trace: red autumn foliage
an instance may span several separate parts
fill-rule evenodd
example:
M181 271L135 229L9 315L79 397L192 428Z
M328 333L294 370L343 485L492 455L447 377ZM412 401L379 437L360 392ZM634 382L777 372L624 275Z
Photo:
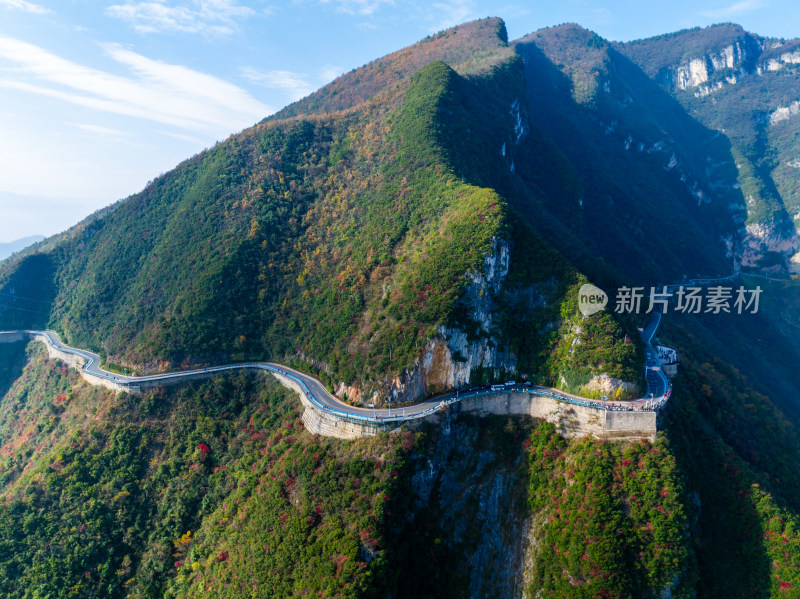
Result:
M200 450L202 455L201 459L203 460L207 457L210 452L210 448L205 444L203 443L199 443L198 445L198 449Z

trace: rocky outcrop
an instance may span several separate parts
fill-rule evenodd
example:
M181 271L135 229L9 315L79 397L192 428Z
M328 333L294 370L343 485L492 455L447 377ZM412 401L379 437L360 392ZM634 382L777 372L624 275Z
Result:
M491 252L486 257L482 271L470 275L462 300L466 304L469 317L478 327L477 338L458 328L440 327L436 336L429 341L413 367L387 383L385 392L393 403L416 400L422 397L469 384L472 372L477 368L490 369L497 373L516 371L517 357L502 348L502 343L494 336L494 319L495 301L493 297L500 292L509 269L510 247L507 241L495 238Z
M666 69L659 75L660 82L671 90L685 90L692 91L696 97L702 97L721 89L727 85L734 85L749 75L761 75L782 70L800 64L800 48L796 45L790 45L781 51L782 44L754 38L749 34L719 49L712 50L703 55L690 58L679 64Z
M711 49L702 55L691 57L680 63L662 70L658 80L670 90L684 90L692 92L697 97L703 97L728 85L734 85L745 77L753 75L758 76L788 68L800 64L800 48L795 41L786 43L763 39L749 34L745 34L722 48Z
M718 50L710 52L702 56L692 58L676 66L669 68L662 76L662 82L671 89L690 90L694 89L697 96L703 96L722 88L725 83L735 84L739 78L748 72L748 65L753 63L760 49L746 39L741 39ZM719 72L724 72L724 78L717 78L713 76Z
M347 385L343 382L341 382L334 388L334 394L338 397L344 400L348 400L358 402L362 401L362 390L360 387L353 385Z
M542 522L531 515L526 505L528 492L527 453L521 449L523 439L529 438L534 419L520 418L516 407L525 408L524 402L511 397L499 398L486 402L475 400L473 414L482 415L480 421L456 406L441 415L439 427L426 429L429 441L425 451L414 456L413 475L407 492L411 494L412 504L407 517L413 531L418 521L425 523L423 533L447 546L449 568L456 569L450 580L463 582L463 587L452 589L452 596L476 598L509 598L529 597L537 532ZM633 412L612 413L617 430L622 431L630 427L629 417ZM575 433L572 438L584 435Z
M760 75L766 72L772 72L779 71L791 65L800 64L800 50L793 48L793 49L771 56L756 67L756 73Z
M680 66L676 69L673 80L676 88L684 90L691 87L696 87L708 81L709 77L709 66L706 57L693 59L686 64Z
M602 373L591 378L589 382L586 384L586 388L591 391L598 391L610 399L614 399L618 390L627 396L632 396L636 394L636 385L611 376L605 373Z
M772 221L767 223L753 223L746 225L741 262L743 268L758 268L763 270L763 261L766 255L771 253L784 255L788 262L800 249L800 240L794 227ZM779 272L786 268L782 264L770 265L769 270ZM792 272L796 272L793 267ZM798 263L789 263L793 265Z
M777 108L769 114L769 123L772 125L791 118L796 115L800 114L800 101L796 101L786 106L781 106Z

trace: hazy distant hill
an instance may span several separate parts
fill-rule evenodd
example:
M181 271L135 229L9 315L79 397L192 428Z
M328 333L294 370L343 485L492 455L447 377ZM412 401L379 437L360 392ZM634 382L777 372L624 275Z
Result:
M0 260L7 258L8 256L46 238L40 235L34 235L15 240L15 241L0 243Z
M800 295L790 276L795 251L797 128L800 117L796 43L766 40L729 25L618 45L572 23L548 28L509 42L501 19L484 19L442 32L344 75L319 91L178 166L140 191L0 266L0 328L52 327L72 344L99 350L110 363L144 371L249 359L275 359L316 374L343 399L359 402L409 401L448 389L514 377L591 395L604 374L622 390L640 383L643 357L634 319L606 312L582 319L576 309L576 289L588 280L610 291L622 285L649 286L742 269L781 278L747 280L765 288L759 315L667 315L658 334L681 354L681 367L657 443L628 444L562 439L548 426L518 418L472 419L453 409L428 428L345 443L312 436L302 429L296 398L261 378L237 376L129 397L90 388L35 347L0 347L0 594L7 596L191 597L195 596L494 597L547 597L780 597L800 590L800 409L796 400L800 382Z

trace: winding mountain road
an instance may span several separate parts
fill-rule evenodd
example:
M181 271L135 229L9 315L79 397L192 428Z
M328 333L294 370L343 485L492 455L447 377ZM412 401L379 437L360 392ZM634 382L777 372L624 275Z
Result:
M0 336L25 336L42 341L51 347L65 354L76 356L83 361L81 369L85 373L111 382L119 386L133 391L142 386L169 383L238 370L261 370L285 377L298 384L309 401L322 410L348 420L376 422L402 421L423 418L447 406L469 397L512 392L548 396L564 402L607 410L623 411L628 410L656 410L669 398L670 388L667 379L661 374L663 385L655 390L651 388L648 376L648 396L634 402L621 402L589 400L552 388L528 384L498 385L461 390L427 399L414 405L391 408L363 408L350 406L328 392L321 381L309 375L280 364L268 362L245 362L144 376L131 376L114 373L101 369L101 356L88 350L72 347L64 343L55 331L20 330L16 331L1 331ZM650 342L660 321L660 314L654 314L645 330L649 336L645 338L648 349L648 358L659 360ZM657 402L649 394L660 391Z
M662 319L661 312L653 311L647 326L640 332L646 347L645 377L647 382L647 391L644 397L629 402L589 400L552 388L528 384L505 384L460 390L430 398L416 404L391 408L363 408L350 406L328 392L322 382L309 375L280 364L268 362L248 362L144 376L128 376L102 370L100 356L88 350L71 347L62 342L58 334L52 331L21 330L17 331L0 331L0 339L24 336L40 340L62 353L78 357L82 362L81 370L85 373L111 382L119 387L135 391L143 385L169 383L238 370L260 370L284 377L299 385L307 399L319 409L343 419L364 422L377 422L402 421L423 418L447 406L469 397L513 392L552 397L562 402L611 411L658 411L671 397L671 383L661 369L658 355L652 343ZM737 277L739 272L727 277L689 280L682 283L665 286L668 290L684 285L696 285L727 281Z

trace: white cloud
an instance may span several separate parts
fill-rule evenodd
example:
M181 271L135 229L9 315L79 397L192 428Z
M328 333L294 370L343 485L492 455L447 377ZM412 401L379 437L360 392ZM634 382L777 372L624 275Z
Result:
M431 31L438 31L452 27L477 18L475 4L474 0L449 0L445 2L434 2L431 6L434 12L430 14L435 24L431 27Z
M251 82L269 88L282 90L293 100L297 100L313 92L315 88L306 78L304 74L283 70L260 71L250 67L242 67L240 71L242 75Z
M380 9L382 5L394 5L394 0L320 0L324 4L336 3L336 11L351 15L356 15L369 16L374 14Z
M344 73L344 69L342 67L334 65L324 65L318 72L318 79L323 82L327 83L335 79L339 76Z
M0 87L46 96L97 110L140 118L171 125L189 131L222 136L247 126L274 111L255 99L244 90L218 78L183 67L152 60L114 44L108 44L101 46L111 58L130 69L134 76L124 77L81 65L59 57L37 46L8 37L0 36L0 64L4 60L16 68L15 77L4 77L0 82Z
M303 98L316 90L319 84L326 84L334 80L345 71L342 67L328 64L319 68L314 76L285 70L260 71L251 67L241 67L240 72L244 78L253 83L267 88L281 90L293 101Z
M106 15L124 20L130 23L136 31L143 33L177 32L190 33L199 33L209 35L228 35L236 30L238 20L247 18L255 14L254 10L240 4L235 0L195 0L189 5L171 5L165 0L152 0L150 1L130 1L124 4L111 5L106 10Z
M43 14L51 12L50 10L40 5L29 2L25 0L0 0L0 7L16 9L35 14Z
M767 7L769 4L768 0L742 0L733 4L718 9L702 11L699 14L704 17L717 19L733 17L750 12L758 9Z

